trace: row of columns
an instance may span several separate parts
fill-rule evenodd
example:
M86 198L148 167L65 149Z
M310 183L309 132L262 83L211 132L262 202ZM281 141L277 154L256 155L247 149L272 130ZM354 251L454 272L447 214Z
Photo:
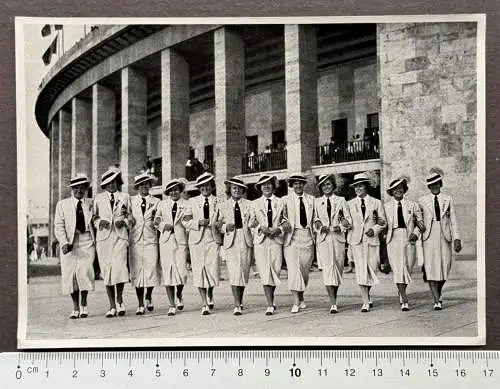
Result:
M147 79L140 71L128 66L121 70L121 135L120 158L118 162L115 129L116 125L116 99L114 91L99 83L92 86L91 98L75 97L71 102L70 109L61 109L52 122L50 132L51 171L50 224L53 233L52 221L57 201L70 195L68 185L71 175L83 171L91 176L93 196L99 191L100 175L112 164L119 163L123 172L124 190L131 192L134 177L142 167L146 157L147 131ZM314 164L315 152L318 136L317 113L317 70L316 33L314 27L301 25L284 25L285 56L285 76L287 148L289 152L288 171L302 171ZM215 165L216 185L222 188L224 179L241 173L241 157L245 151L245 48L243 38L229 28L223 27L214 31L215 113ZM173 177L184 176L186 153L190 145L189 124L189 65L182 55L173 48L167 48L161 52L161 118L162 132L161 141L162 173L164 184Z

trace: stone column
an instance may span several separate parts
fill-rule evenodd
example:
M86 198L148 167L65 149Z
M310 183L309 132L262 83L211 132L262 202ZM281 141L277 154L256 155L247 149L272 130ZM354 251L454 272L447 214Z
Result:
M147 78L137 70L129 66L122 69L121 76L121 102L122 106L121 115L122 132L121 151L121 160L120 167L122 171L124 185L122 191L133 194L135 191L133 187L134 176L138 174L145 164L147 157Z
M286 112L287 163L290 173L299 172L306 172L315 162L316 147L318 143L318 115L317 92L317 44L316 31L313 26L301 25L285 25L284 37L285 41L285 78Z
M55 239L54 232L54 218L56 205L59 199L59 119L57 114L53 119L50 125L50 176L49 221L49 249L54 257L56 253L52 251L52 243Z
M72 98L72 116L71 157L72 155L71 172L72 176L78 173L85 173L90 177L92 166L92 105L91 101L78 97Z
M245 151L245 106L244 63L245 59L244 42L239 35L225 27L214 31L215 84L215 170L217 191L218 197L224 198L225 188L224 181L228 178L241 173L242 157Z
M59 112L59 198L63 199L71 195L71 191L68 185L71 178L71 163L72 159L71 146L71 137L72 133L71 126L71 113L63 108Z
M170 49L164 49L161 54L161 100L162 130L161 143L163 188L167 182L173 178L185 176L185 165L189 152L190 133L189 122L189 68L188 64L182 56L174 50Z
M92 164L91 176L92 184L92 192L93 198L100 190L100 176L112 165L117 163L115 139L116 133L116 129L115 125L116 119L116 100L115 93L111 90L99 84L94 84L92 88L92 156L91 160Z

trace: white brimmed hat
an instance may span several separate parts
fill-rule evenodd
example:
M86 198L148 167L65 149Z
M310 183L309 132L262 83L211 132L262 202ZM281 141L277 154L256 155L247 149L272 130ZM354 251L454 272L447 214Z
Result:
M403 184L405 194L408 190L408 185L410 181L409 177L405 176L400 176L390 182L389 186L386 191L388 195L392 196L392 191L397 187L402 184Z
M90 185L90 181L85 173L78 173L73 177L71 178L70 183L68 186L71 187L83 184L88 186Z
M367 182L365 183L369 184L373 181L372 180L367 173L359 173L354 176L354 181L349 185L352 187L360 183Z
M293 182L298 181L306 183L307 181L304 175L300 173L295 173L297 174L292 174L288 179L288 185L291 186L293 185Z
M195 184L193 185L197 187L209 182L215 180L215 178L211 173L207 172L206 172L202 174L197 178Z
M320 175L318 179L317 188L320 188L324 182L325 184L325 182L330 179L335 188L336 184L336 180L334 175L328 174L322 174L324 175Z
M170 193L168 192L174 188L174 187L179 186L181 192L184 191L185 187L185 184L179 179L173 179L167 183L164 193L166 194Z
M256 186L254 187L260 188L261 185L267 182L271 181L273 182L275 187L277 186L277 177L275 176L270 175L266 174L264 174L260 176L257 182L257 183L253 184Z
M236 177L231 178L231 179L224 181L224 184L229 185L235 185L240 187L244 189L248 189L248 186L240 179Z
M156 177L147 172L142 172L142 173L134 177L134 187L138 187L141 184L145 182L151 182L152 185L157 179Z
M119 181L118 185L123 185L123 181L121 177L121 171L118 167L114 166L111 166L106 172L102 174L101 179L100 187L102 188L111 182L116 179L120 180Z
M438 168L431 168L429 171L429 175L427 176L426 181L427 186L428 186L443 180L444 176L444 174L442 170Z

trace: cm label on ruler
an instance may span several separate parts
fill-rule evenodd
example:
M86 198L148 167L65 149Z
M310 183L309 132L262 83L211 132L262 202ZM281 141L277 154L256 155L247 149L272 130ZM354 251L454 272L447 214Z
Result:
M202 385L221 385L234 384L241 388L255 388L255 383L261 382L268 384L295 386L314 385L318 388L328 387L334 382L350 388L365 388L367 384L382 385L386 388L405 386L419 388L424 384L429 388L440 387L444 384L452 384L455 388L468 388L472 384L481 384L483 389L500 387L500 352L448 351L316 351L262 351L247 351L96 352L60 353L25 353L0 355L0 374L2 383L14 384L20 388L37 388L41 385L71 385L75 387L86 387L105 383L107 388L120 388L147 382L148 388L163 387L167 384L182 387L198 387Z

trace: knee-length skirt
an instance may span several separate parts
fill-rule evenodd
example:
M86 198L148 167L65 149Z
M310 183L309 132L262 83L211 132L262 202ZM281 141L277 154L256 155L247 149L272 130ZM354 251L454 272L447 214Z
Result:
M288 286L290 290L297 291L305 291L308 284L310 268L314 257L314 247L312 237L309 230L296 229L293 234L290 245L284 247L284 255L287 266L288 274Z
M440 222L434 221L430 234L427 240L423 241L424 264L427 280L434 281L444 281L448 279L451 270L452 262L452 251L451 242L448 242L444 237L441 231Z
M120 238L117 234L112 231L108 238L102 241L97 242L96 246L99 264L101 271L101 275L104 281L104 285L109 286L115 285L119 283L124 283L129 281L129 274L127 266L127 258L128 240Z
M190 250L193 279L193 286L200 288L207 288L217 286L219 282L220 269L219 264L219 253L220 247L218 243L213 239L211 231L205 230L202 238L199 243L189 245Z
M318 262L321 266L324 285L331 286L338 286L341 284L342 280L345 256L345 243L337 240L333 232L329 232L323 241L316 244L316 251Z
M371 286L379 283L379 280L376 274L380 261L379 246L369 245L367 240L363 239L360 244L351 244L349 248L351 250L351 254L355 264L355 272L358 285Z
M387 253L393 274L393 283L408 284L412 281L411 276L412 265L416 254L415 245L410 244L409 242L406 228L398 228L393 230L393 234L390 242L387 243Z
M236 229L233 244L230 248L224 249L230 285L235 286L246 286L248 282L250 270L252 262L252 247L247 245L242 229Z
M159 271L158 250L158 243L149 243L145 244L142 239L137 242L129 244L129 253L130 279L135 288L154 287L159 285L159 279L158 275Z
M171 236L168 241L160 244L160 281L162 286L171 286L184 285L187 280L187 261L188 249L186 244L179 244L175 238L175 236Z
M73 250L66 254L61 253L60 263L61 265L61 281L63 294L70 294L76 291L93 291L95 286L95 276L93 267L93 263L95 256L95 247L89 232L85 234L76 234L73 243Z
M255 262L260 275L260 279L263 285L277 286L280 285L279 275L282 267L283 257L283 245L272 239L265 238L262 242L254 245Z

